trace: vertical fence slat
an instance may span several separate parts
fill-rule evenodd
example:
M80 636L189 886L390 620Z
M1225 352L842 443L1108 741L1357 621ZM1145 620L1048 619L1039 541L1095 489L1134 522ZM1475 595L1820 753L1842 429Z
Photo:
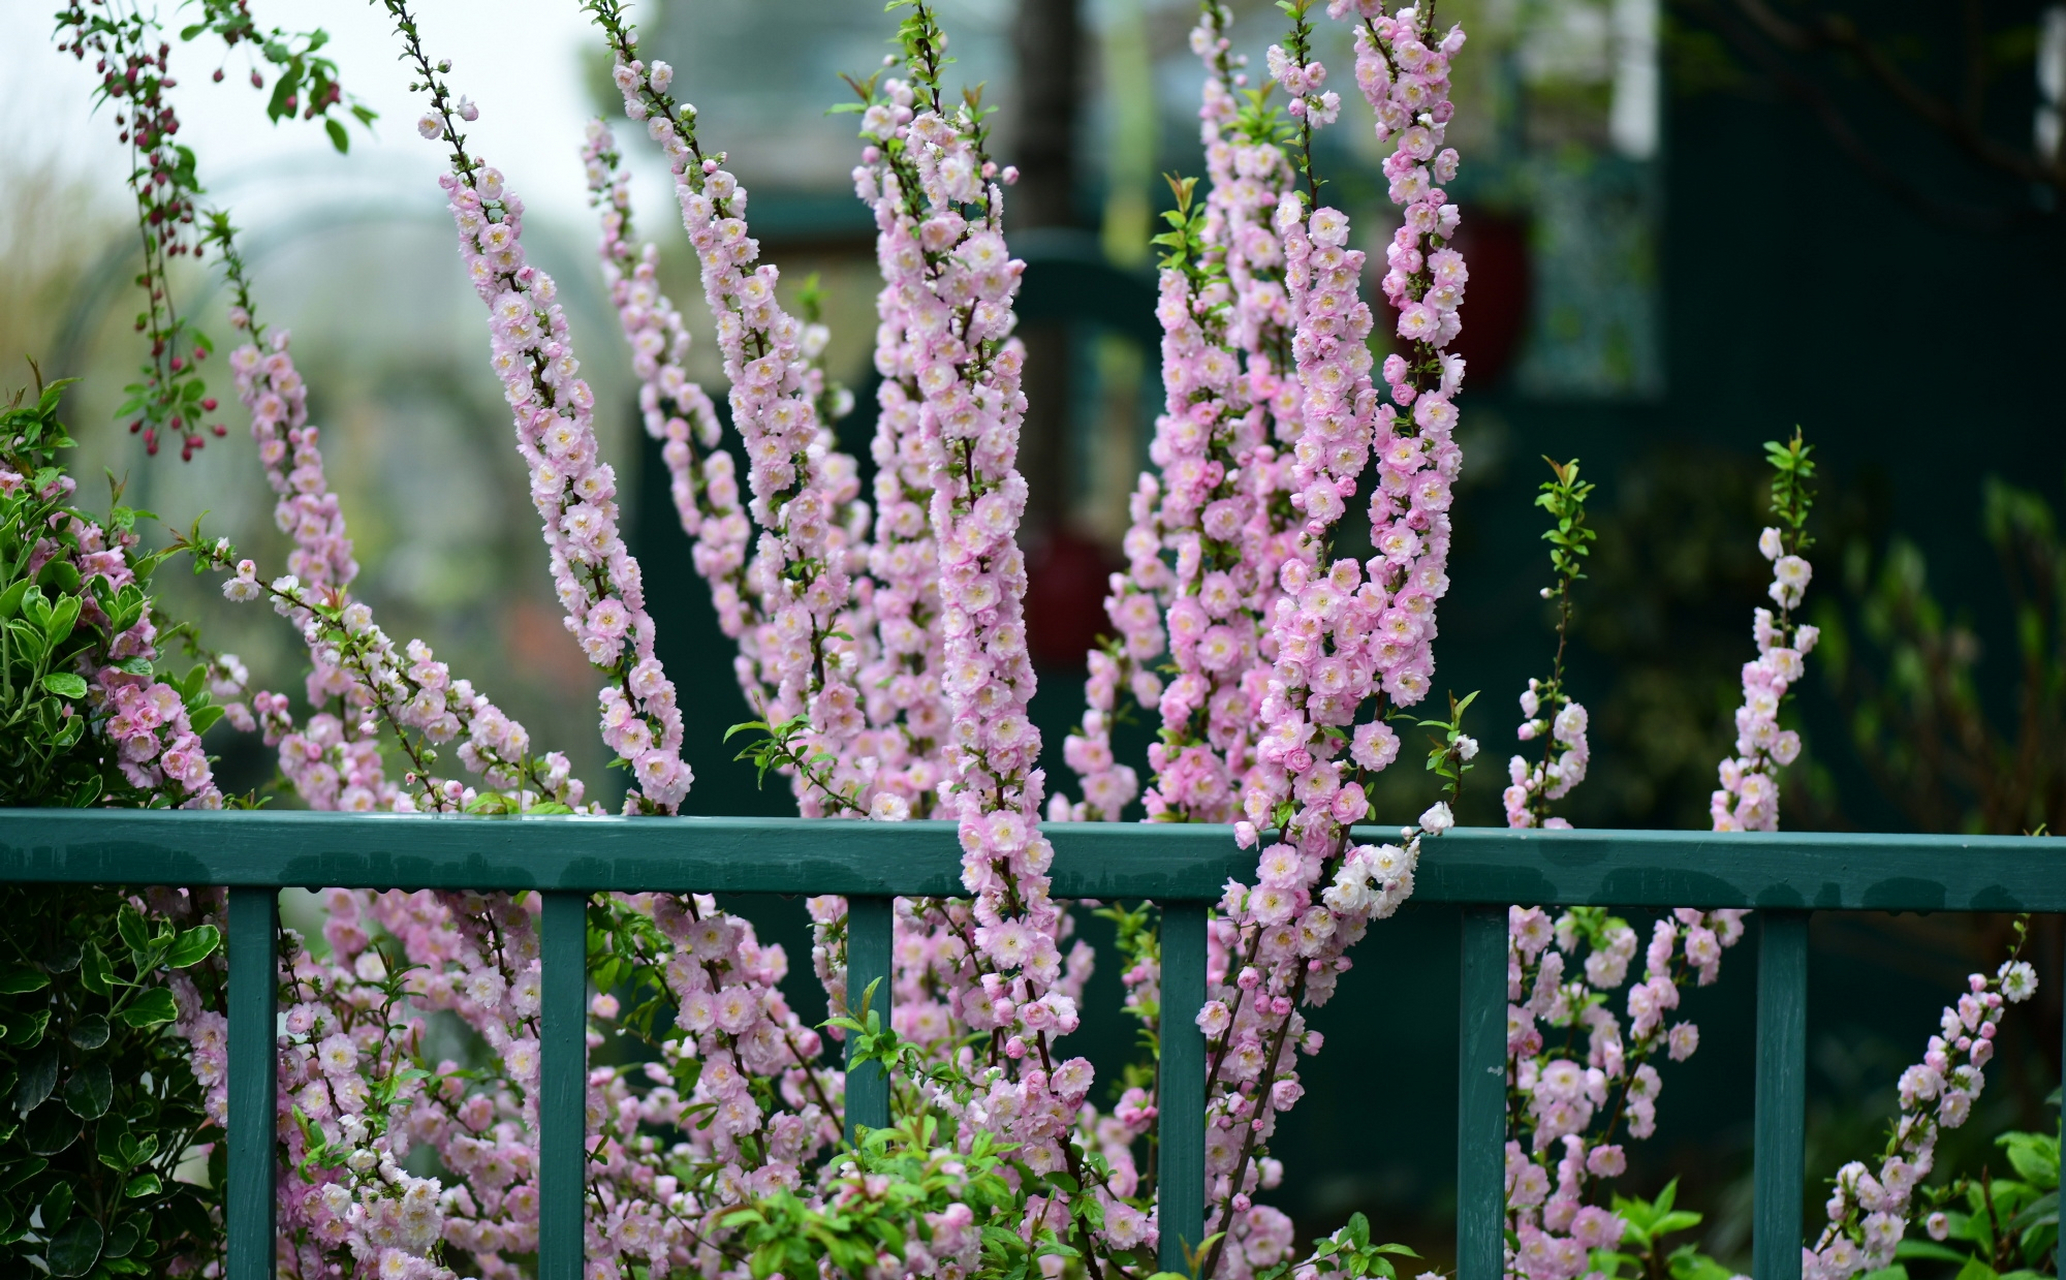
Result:
M857 1009L870 984L880 981L868 1006L887 1024L891 1013L891 967L893 943L894 900L888 897L856 896L848 901L847 990L851 1008ZM845 1134L851 1143L857 1136L857 1128L883 1128L889 1124L889 1085L880 1063L867 1063L848 1071L845 1087Z
M1754 1189L1753 1276L1758 1280L1800 1280L1805 1150L1805 1058L1808 914L1804 911L1762 910L1758 984L1754 1132Z
M228 1043L229 1125L228 1129L227 1280L272 1280L275 1273L276 1198L275 1159L277 1020L277 889L235 886L228 888L229 1039Z
M2062 1072L2060 1116L2061 1116L2060 1178L2058 1195L2061 1201L2066 1201L2066 1072ZM2055 1271L2066 1267L2066 1230L2060 1230L2055 1240ZM2062 962L2059 976L2061 984L2062 1002L2066 1002L2066 932L2062 932ZM2066 1017L2062 1017L2062 1064L2066 1064Z
M586 894L568 891L545 891L542 895L541 927L542 1005L538 1269L539 1280L581 1280L584 1264L586 1013Z
M1498 1280L1504 1271L1505 1247L1506 1037L1508 934L1506 907L1478 905L1465 907L1462 920L1457 1178L1457 1280Z
M1196 1019L1206 995L1206 903L1176 902L1162 904L1161 948L1160 1095L1158 1099L1158 1180L1159 1266L1166 1271L1189 1274L1185 1248L1197 1249L1204 1236L1205 1146L1205 1041Z

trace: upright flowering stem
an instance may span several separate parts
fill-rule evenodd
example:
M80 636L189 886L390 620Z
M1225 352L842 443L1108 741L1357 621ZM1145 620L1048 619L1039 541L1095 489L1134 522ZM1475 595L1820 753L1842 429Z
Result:
M857 196L872 207L876 224L876 252L884 283L876 298L878 321L874 360L879 375L877 431L870 448L875 464L876 536L869 565L878 585L875 597L878 643L873 664L864 674L870 721L882 726L883 769L878 775L878 794L892 792L923 817L938 803L938 786L945 776L942 750L948 738L948 708L941 682L944 659L939 555L929 514L934 487L933 458L919 379L927 346L911 322L915 287L909 278L913 255L924 251L879 196L880 134L886 125L915 116L916 90L894 79L881 87L882 101L874 100L875 84L868 84L862 126L865 156L876 157L854 169Z
M616 473L598 457L592 418L593 396L579 369L552 277L526 262L521 242L523 203L505 188L501 174L468 153L456 122L478 114L470 103L451 98L439 68L425 56L404 0L383 0L404 39L407 59L433 104L417 125L427 139L443 139L451 146L451 172L442 178L470 277L492 316L492 362L514 415L518 449L530 472L533 503L543 518L550 568L568 625L590 662L610 677L599 695L604 740L633 773L625 804L628 812L673 813L688 791L693 775L680 756L682 721L673 686L653 652L654 627L645 609L641 570L617 532Z
M975 898L975 947L989 965L983 998L964 1000L960 1013L973 1029L992 1032L994 1051L1015 1062L1046 1045L1047 1029L1074 1029L1073 1003L1042 1000L1060 976L1056 906L1047 896L1046 869L1053 853L1037 827L1044 775L1036 769L1040 737L1025 711L1035 686L1021 613L1026 571L1014 538L1026 499L1025 479L1013 467L1025 400L1019 382L1024 348L1012 338L1012 301L1024 265L1008 256L1002 234L1002 189L985 154L981 115L970 106L944 107L938 81L942 41L930 11L919 5L902 29L913 80L883 85L862 118L871 139L858 180L876 213L887 289L896 291L921 401L915 418L931 484L929 524L938 559L943 688L950 717L942 805L960 824L966 886Z
M2027 936L2027 916L2016 921L2016 940L2009 957L1991 978L1981 972L1969 975L1967 992L1942 1012L1939 1033L1930 1037L1922 1061L1905 1069L1899 1081L1900 1116L1889 1127L1888 1141L1876 1173L1860 1161L1849 1162L1836 1173L1834 1190L1826 1205L1827 1224L1814 1247L1802 1249L1803 1280L1849 1280L1861 1272L1890 1266L1915 1210L1912 1200L1933 1167L1935 1147L1943 1131L1961 1127L1985 1084L1984 1068L1991 1059L2006 1003L2026 1001L2038 987L2034 968L2019 955ZM1939 1241L1947 1235L1944 1213L1931 1213L1926 1228Z
M1220 1237L1204 1266L1212 1275L1229 1248L1241 1249L1255 1161L1281 1113L1303 1092L1284 1054L1292 1042L1318 1050L1295 1008L1330 997L1350 945L1410 894L1420 831L1440 833L1452 820L1439 803L1397 845L1347 847L1348 828L1371 813L1365 786L1397 756L1398 740L1384 721L1394 709L1418 702L1430 688L1435 603L1446 590L1450 487L1461 461L1452 437L1461 361L1441 352L1460 327L1461 258L1439 247L1432 257L1454 267L1447 286L1436 283L1424 243L1440 245L1456 225L1456 212L1425 167L1448 119L1448 60L1464 43L1460 28L1437 40L1431 17L1408 9L1395 19L1374 4L1358 32L1359 78L1379 115L1379 136L1399 143L1386 168L1405 223L1391 244L1386 290L1403 306L1399 335L1412 351L1385 362L1394 405L1379 406L1371 375L1371 311L1356 295L1364 255L1347 247L1348 219L1334 208L1305 208L1318 183L1310 162L1311 132L1336 118L1340 99L1322 88L1327 70L1311 57L1305 5L1293 3L1290 38L1268 51L1271 77L1290 95L1306 189L1281 196L1272 220L1281 240L1302 422L1292 454L1290 503L1305 523L1281 569L1269 624L1276 658L1260 706L1259 761L1244 790L1244 841L1268 824L1281 833L1262 858L1257 888L1230 883L1225 902L1229 951L1216 977L1222 985L1199 1018L1208 1036L1208 1174ZM1331 557L1334 531L1374 452L1380 464L1369 520L1379 553L1366 564ZM1363 65L1374 57L1399 71L1381 91ZM1391 124L1395 91L1419 108L1411 120ZM1445 179L1454 172L1455 152L1440 160ZM1359 724L1359 712L1374 701L1374 717Z
M1804 659L1819 639L1818 627L1794 622L1793 610L1801 601L1813 571L1803 554L1814 542L1804 528L1814 497L1808 483L1815 473L1810 451L1797 428L1790 442L1766 442L1767 457L1774 470L1770 502L1777 525L1763 529L1758 549L1773 564L1774 578L1767 592L1778 607L1778 616L1762 607L1755 610L1753 636L1760 656L1742 667L1743 705L1736 711L1736 754L1722 761L1718 770L1720 788L1711 795L1710 810L1714 830L1778 830L1778 770L1799 757L1799 733L1779 728L1779 712L1804 670Z
M662 457L669 473L670 493L682 528L691 540L691 563L710 586L720 630L742 648L735 669L750 706L764 713L774 692L761 682L758 643L763 622L759 599L747 586L747 553L752 528L740 503L735 462L730 452L719 447L720 427L708 394L683 371L690 338L680 313L658 289L658 249L652 242L634 248L629 173L622 169L613 136L601 119L590 123L583 151L592 201L602 208L602 233L598 245L608 289L632 354L633 373L640 379L639 406L647 435L663 442Z
M872 755L855 744L867 726L854 676L867 660L868 591L856 593L855 573L864 568L869 509L858 501L858 473L850 457L835 450L820 408L827 391L816 360L824 336L784 310L775 294L780 272L770 263L755 264L760 252L744 221L748 195L717 158L704 157L695 130L696 112L667 93L673 72L664 63L644 64L616 0L593 0L588 9L611 41L615 79L630 118L643 121L669 157L685 228L696 250L728 380L733 421L745 445L751 516L763 531L747 578L761 598L766 626L757 643L761 682L775 691L763 714L770 732L783 736L781 755L796 779L799 805L806 816L867 811ZM830 765L830 777L812 774L820 760Z
M1613 1247L1621 1237L1623 1221L1598 1201L1600 1186L1626 1170L1622 1138L1647 1139L1654 1130L1663 1081L1653 1061L1660 1052L1681 1062L1697 1051L1700 1034L1692 1021L1666 1022L1688 982L1706 986L1717 980L1722 953L1743 937L1745 911L1678 909L1654 924L1646 951L1644 979L1630 987L1626 1000L1627 1025L1610 1009L1611 992L1626 981L1640 941L1636 930L1601 908L1573 908L1553 919L1539 908L1514 906L1509 913L1507 1110L1512 1138L1505 1149L1508 1226L1518 1244L1509 1270L1530 1280L1574 1280L1589 1270L1592 1249Z
M1542 589L1543 598L1555 600L1558 609L1556 653L1548 680L1531 679L1519 702L1525 719L1516 732L1520 742L1542 739L1542 759L1531 765L1520 753L1510 758L1510 785L1503 795L1509 827L1569 828L1569 821L1551 815L1550 804L1568 794L1585 776L1589 755L1586 709L1568 694L1564 681L1564 662L1571 621L1571 589L1583 577L1582 566L1596 532L1584 524L1584 502L1595 486L1578 478L1578 459L1566 464L1550 463L1554 479L1543 483L1536 504L1551 514L1552 526L1543 536L1550 543L1555 585Z
M914 3L900 30L908 78L862 84L864 150L855 185L875 213L885 287L877 302L885 323L877 359L909 380L916 411L900 418L896 456L924 463L930 488L928 521L937 556L941 685L950 719L943 748L942 810L958 821L969 904L915 904L908 936L915 959L953 964L946 994L951 1015L989 1041L978 1059L962 1121L1016 1141L1031 1168L1068 1170L1079 1191L1031 1196L1023 1231L1071 1236L1092 1276L1102 1276L1101 1255L1144 1239L1140 1214L1119 1197L1134 1181L1130 1158L1115 1162L1111 1179L1093 1178L1072 1133L1093 1080L1086 1059L1061 1060L1052 1043L1077 1027L1076 996L1084 969L1073 955L1066 973L1059 945L1068 923L1049 895L1050 846L1037 827L1045 777L1035 766L1040 738L1025 710L1035 688L1022 612L1026 568L1014 538L1026 502L1026 482L1013 466L1025 403L1012 305L1023 263L1009 257L1002 234L1002 185L1014 176L987 158L983 115L974 94L949 107L939 85L946 43L928 6ZM1098 1238L1100 1217L1112 1231Z
M1237 98L1243 59L1231 53L1230 9L1207 0L1190 42L1206 66L1200 128L1212 187L1204 205L1157 239L1174 251L1163 273L1164 382L1167 401L1150 454L1161 475L1144 474L1132 501L1127 575L1115 575L1107 610L1120 637L1110 651L1091 654L1090 714L1064 747L1086 790L1084 815L1114 818L1134 789L1131 770L1110 761L1109 727L1121 686L1161 714L1162 734L1149 750L1156 782L1145 798L1151 820L1226 820L1234 814L1242 781L1255 766L1256 717L1274 657L1267 621L1280 566L1291 553L1299 521L1284 500L1290 486L1288 446L1297 440L1303 406L1290 355L1291 322L1282 248L1268 216L1298 180L1281 115L1265 109L1260 92ZM1167 689L1152 667L1166 647L1176 672Z

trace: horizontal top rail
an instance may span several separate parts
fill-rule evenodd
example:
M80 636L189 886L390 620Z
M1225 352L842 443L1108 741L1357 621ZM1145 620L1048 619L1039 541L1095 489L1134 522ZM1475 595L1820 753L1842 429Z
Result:
M0 881L307 886L945 896L960 894L960 849L952 822L887 823L821 819L597 817L473 818L385 814L67 810L0 810ZM1606 830L1555 831L1460 828L1424 842L1414 901L1452 903L1914 911L2066 911L2066 840L2024 837ZM1229 878L1252 879L1257 854L1237 847L1231 826L1085 823L1044 826L1056 850L1051 889L1055 897L1213 901ZM1358 828L1360 840L1397 839L1397 828Z

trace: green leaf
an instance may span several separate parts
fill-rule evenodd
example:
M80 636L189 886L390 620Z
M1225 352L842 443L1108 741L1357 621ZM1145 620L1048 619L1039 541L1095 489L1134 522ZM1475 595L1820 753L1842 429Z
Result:
M2054 1136L2010 1131L2000 1136L1996 1142L2004 1148L2012 1165L2023 1178L2041 1189L2050 1190L2056 1188L2059 1171L2059 1140Z
M106 1258L125 1258L133 1251L143 1235L144 1228L142 1222L134 1215L120 1222L110 1233L102 1255Z
M74 1205L75 1191L69 1183L60 1182L43 1201L40 1213L43 1229L47 1232L56 1230L64 1225Z
M67 596L78 590L81 579L76 565L65 559L51 559L37 575L37 582L55 589L60 597ZM57 468L48 468L52 480L59 474ZM75 619L77 608L76 603L72 612Z
M99 1259L103 1242L101 1225L90 1217L82 1216L69 1224L50 1239L46 1256L52 1276L66 1279L86 1276Z
M49 977L41 971L27 967L16 967L0 972L0 994L21 994L43 989L49 985Z
M221 719L225 712L225 707L210 704L190 711L189 716L190 728L197 734L203 733Z
M66 672L53 672L44 676L41 683L44 689L62 698L77 699L87 696L88 684L84 678L74 673Z
M1957 1274L1955 1280L1997 1280L1997 1272L1977 1257L1967 1258L1964 1265Z
M21 1068L14 1099L14 1110L24 1113L34 1111L49 1097L56 1085L59 1062L58 1050L52 1045L31 1057Z
M80 963L80 984L90 993L105 997L113 992L112 966L97 944L89 943L83 948Z
M146 1172L131 1179L125 1189L125 1196L131 1198L141 1198L158 1194L162 1189L162 1183L157 1174Z
M135 1002L116 1015L121 1021L132 1027L145 1028L171 1022L177 1017L177 1007L170 991L162 987L147 989Z
M343 125L335 119L325 118L324 122L325 130L335 150L342 155L349 152L349 137Z
M80 601L77 596L67 595L51 611L48 621L44 625L45 636L54 645L66 639L74 629L80 610Z
M63 1151L79 1138L82 1128L81 1121L64 1106L55 1102L47 1103L31 1113L24 1127L24 1136L30 1150L36 1155L51 1156Z
M22 579L0 593L0 622L13 618L20 609L23 598L32 585L28 579Z
M40 1157L31 1157L15 1161L0 1171L0 1190L7 1190L27 1182L48 1167L49 1161Z
M67 1036L75 1046L90 1051L101 1047L109 1040L110 1028L106 1018L99 1013L83 1015L74 1021Z
M164 961L169 967L177 969L189 967L213 953L220 942L220 933L215 926L205 924L180 934Z
M75 1068L66 1084L64 1092L66 1107L83 1120L95 1120L106 1114L112 1099L112 1078L109 1063L104 1059L93 1059Z
M117 931L125 947L136 953L145 952L149 946L150 939L141 914L132 907L124 905L117 917Z
M1895 1254L1897 1259L1914 1258L1958 1262L1964 1262L1969 1255L1940 1243L1924 1239L1906 1238L1897 1243Z

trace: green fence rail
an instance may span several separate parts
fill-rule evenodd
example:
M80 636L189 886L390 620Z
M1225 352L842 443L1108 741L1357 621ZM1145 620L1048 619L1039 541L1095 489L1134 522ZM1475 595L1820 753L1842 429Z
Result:
M959 895L961 855L952 823L708 818L443 818L431 816L15 810L0 812L0 881L227 886L229 987L228 1280L269 1280L273 1273L277 890L288 886L541 892L542 1030L539 1280L580 1280L585 1079L585 901L591 893L622 891L842 894L849 899L849 989L889 976L893 897ZM2043 838L1459 829L1424 843L1414 901L1463 904L1457 1199L1457 1280L1499 1280L1503 1269L1507 905L1754 908L1760 916L1754 1157L1754 1274L1758 1280L1799 1280L1804 1151L1807 924L1812 911L2066 911L2066 842ZM1238 849L1229 826L1070 824L1048 827L1055 898L1153 899L1162 907L1163 1094L1159 1111L1161 1266L1184 1272L1184 1246L1203 1237L1205 1059L1194 1016L1205 1000L1206 914L1229 878L1251 877L1256 854ZM888 1084L874 1068L848 1085L848 1123L877 1127L888 1122ZM1395 829L1374 828L1357 837L1382 841Z

